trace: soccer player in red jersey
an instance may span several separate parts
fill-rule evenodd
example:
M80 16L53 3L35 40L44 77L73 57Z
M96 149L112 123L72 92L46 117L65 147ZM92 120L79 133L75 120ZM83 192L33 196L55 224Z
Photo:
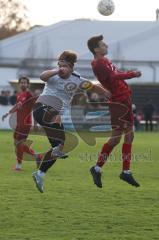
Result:
M94 73L96 77L101 84L104 88L110 91L111 95L109 106L111 120L112 130L111 136L109 140L104 144L99 155L98 160L95 166L91 167L90 171L92 175L93 180L97 187L102 188L101 173L101 169L105 163L110 154L116 145L120 142L122 135L124 135L124 142L122 146L122 163L123 161L122 171L119 177L124 181L136 187L139 187L139 185L135 180L130 170L131 155L132 149L132 144L134 136L133 127L133 115L132 110L131 91L125 79L129 79L142 76L140 71L131 71L123 72L113 65L111 61L104 56L108 53L108 48L107 44L103 40L103 35L98 35L100 36L95 36L89 39L87 43L89 49L94 56L94 58L91 64Z
M7 116L16 112L16 124L13 115L11 116L10 120L10 124L11 126L14 130L14 135L13 133L17 161L16 165L13 170L19 171L23 168L22 167L23 154L26 153L34 156L38 165L38 161L40 161L40 155L36 154L26 141L30 130L32 125L32 118L31 114L33 105L35 103L35 99L29 90L29 86L30 82L28 77L24 76L23 76L19 78L19 85L20 91L17 95L17 100L16 104L9 112L4 115L3 115L2 119L4 122L4 120Z

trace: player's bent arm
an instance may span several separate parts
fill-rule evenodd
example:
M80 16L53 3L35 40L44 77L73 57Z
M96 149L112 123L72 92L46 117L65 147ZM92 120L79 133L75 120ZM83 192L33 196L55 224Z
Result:
M94 84L90 81L84 78L80 78L83 80L80 85L79 88L80 90L87 91L97 92L98 94L103 96L104 97L109 98L111 97L111 93L106 89L101 86L101 84Z
M82 81L79 87L80 90L87 91L95 92L102 96L104 97L102 98L107 98L107 99L111 97L111 93L106 89L101 86L101 84L94 84L90 81L87 80L83 78L84 81Z
M106 98L108 99L112 96L111 95L110 91L109 91L101 86L100 84L93 84L91 90L93 92L95 92L102 96L104 97L102 98Z
M40 78L42 81L47 82L49 78L54 76L58 74L59 73L59 69L53 69L51 70L47 70L41 73Z
M9 114L11 114L15 112L19 109L21 108L23 103L22 102L18 102L15 106L12 106L14 107L9 110Z
M140 77L141 76L141 72L140 71L136 71L135 73L135 71L121 72L117 71L119 72L113 72L111 73L111 77L115 78L117 80L122 80L129 79L137 77Z
M14 107L10 109L8 113L4 114L2 117L2 121L5 121L3 120L11 114L17 111L22 105L22 104L23 103L19 102L14 106L12 106Z

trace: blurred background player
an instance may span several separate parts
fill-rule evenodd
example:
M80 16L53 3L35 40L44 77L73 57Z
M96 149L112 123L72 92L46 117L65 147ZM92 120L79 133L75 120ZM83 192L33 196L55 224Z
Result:
M111 118L112 132L110 139L103 145L102 149L97 161L96 166L91 167L90 171L92 175L94 182L97 187L102 187L101 174L101 169L105 163L109 155L112 151L115 146L119 143L123 134L124 134L124 142L122 146L122 158L123 164L122 171L119 178L134 186L138 188L139 184L135 180L130 170L131 152L134 135L133 130L133 118L131 96L131 92L127 84L124 80L142 76L141 75L141 72L130 71L126 72L122 72L113 65L111 61L104 56L108 53L108 48L107 44L103 40L103 35L98 35L100 36L95 36L89 39L87 43L89 49L94 56L94 58L91 64L94 73L98 80L102 85L106 89L110 91L111 95L109 106L110 114ZM125 108L125 114L123 118L120 112L124 106ZM122 117L122 121L121 122L120 117Z
M14 130L14 134L13 134L15 149L17 159L17 162L13 170L19 171L22 170L22 162L24 153L34 156L35 159L38 166L41 156L35 153L31 147L30 148L31 143L30 141L26 141L32 125L32 118L31 114L33 105L35 101L35 99L29 90L29 85L30 81L28 77L24 76L23 76L19 78L18 82L20 91L17 94L17 98L15 106L13 106L9 112L2 116L2 121L11 114L10 123L11 126ZM16 113L16 121L15 123L15 118L13 117L13 113Z
M150 131L153 131L153 116L155 109L155 108L152 103L151 99L147 99L147 100L143 108L143 111L145 123L145 129L147 132L150 128Z

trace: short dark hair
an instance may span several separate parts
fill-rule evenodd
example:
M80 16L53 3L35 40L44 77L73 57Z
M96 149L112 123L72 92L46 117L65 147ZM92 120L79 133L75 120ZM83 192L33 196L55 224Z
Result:
M74 52L70 50L65 50L58 58L59 63L60 61L64 61L68 63L71 67L73 67L75 62L77 61L77 54Z
M26 76L20 76L18 80L18 83L22 82L20 81L22 80L26 80L28 84L30 83L30 79Z
M90 51L94 54L95 54L95 53L94 49L98 47L99 45L99 41L102 41L103 39L103 35L97 35L99 36L95 36L91 38L87 41L87 45Z

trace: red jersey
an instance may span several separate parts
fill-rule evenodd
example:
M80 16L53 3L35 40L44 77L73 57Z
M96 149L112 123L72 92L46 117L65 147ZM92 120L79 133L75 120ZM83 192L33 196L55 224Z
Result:
M105 89L109 90L112 95L111 98L111 100L116 102L120 101L124 101L126 99L131 95L131 91L128 85L124 80L136 77L136 72L131 71L127 72L122 72L113 65L111 61L104 57L99 59L94 59L91 64L92 66L93 71L98 80Z
M17 94L17 102L15 103L19 103L19 101L22 105L17 111L17 127L22 127L27 125L31 125L32 123L32 115L31 115L33 104L35 101L34 97L33 96L30 91L24 91L26 92L21 92Z

